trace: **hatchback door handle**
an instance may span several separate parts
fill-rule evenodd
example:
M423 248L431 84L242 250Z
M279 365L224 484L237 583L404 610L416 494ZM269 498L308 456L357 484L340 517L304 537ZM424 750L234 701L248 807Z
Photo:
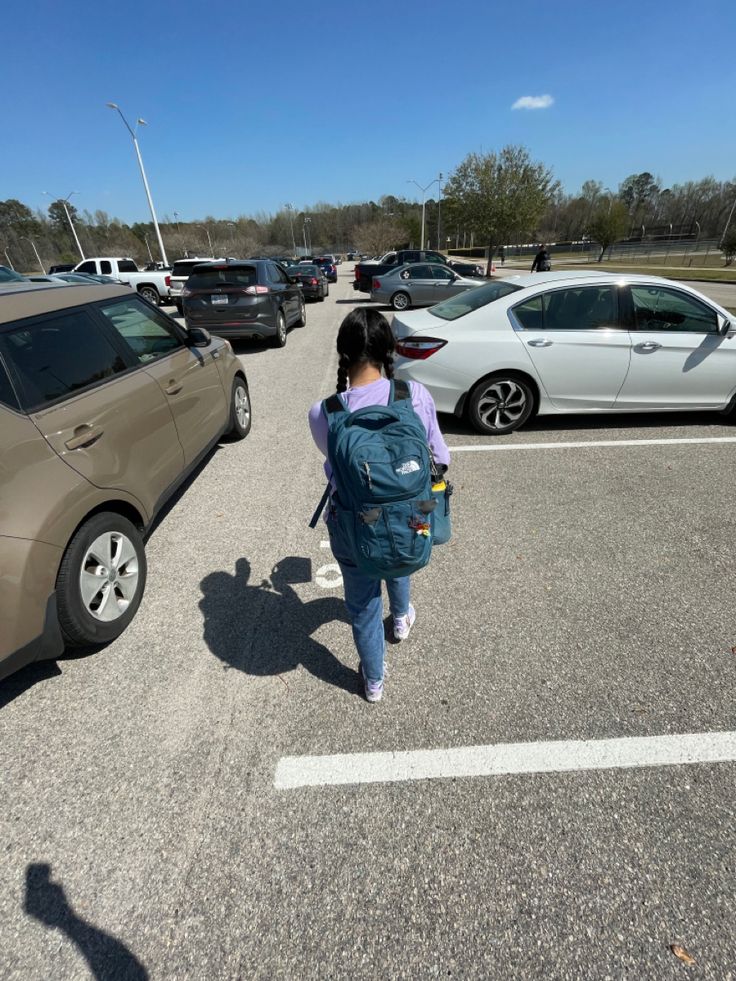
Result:
M662 346L659 342L649 341L635 345L637 349L643 351L653 351L661 348Z
M74 436L65 442L66 448L70 450L85 448L94 444L103 435L104 431L101 427L92 427L86 424L81 426L76 427L74 431Z
M165 390L167 394L172 395L179 393L183 389L183 384L174 380L171 380L168 386Z
M537 338L531 340L527 342L529 346L536 347L546 347L551 346L553 342L546 338Z

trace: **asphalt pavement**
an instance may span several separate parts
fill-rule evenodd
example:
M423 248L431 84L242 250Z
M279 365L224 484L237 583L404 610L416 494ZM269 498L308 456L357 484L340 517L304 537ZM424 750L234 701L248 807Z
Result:
M312 402L334 390L337 362L333 344L341 318L363 298L351 291L351 264L345 264L327 302L309 305L307 327L291 331L285 349L238 344L251 388L254 423L245 442L220 446L173 503L148 542L148 589L137 618L118 642L95 654L30 668L0 684L0 770L2 777L0 892L0 977L9 979L144 978L733 978L736 972L734 762L574 768L564 771L398 778L383 755L377 783L359 782L358 755L429 751L572 741L638 740L732 731L736 637L731 590L736 519L729 502L736 429L718 414L544 418L501 440L478 435L453 417L440 419L453 454L454 537L413 581L418 622L406 644L390 644L385 700L370 706L360 696L356 659L325 531L306 527L323 487L320 457L311 443L305 415ZM354 783L276 787L282 759L332 757Z

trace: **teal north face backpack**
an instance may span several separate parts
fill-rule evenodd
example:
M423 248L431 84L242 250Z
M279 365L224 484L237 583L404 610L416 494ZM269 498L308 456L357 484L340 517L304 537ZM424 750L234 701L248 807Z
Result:
M357 566L367 577L378 579L390 579L409 575L428 564L432 551L435 501L432 496L431 456L423 423L414 410L408 383L393 380L387 406L370 406L350 412L338 394L323 401L323 409L328 421L328 456L337 493L335 502L338 522ZM329 486L310 526L315 526L329 492Z

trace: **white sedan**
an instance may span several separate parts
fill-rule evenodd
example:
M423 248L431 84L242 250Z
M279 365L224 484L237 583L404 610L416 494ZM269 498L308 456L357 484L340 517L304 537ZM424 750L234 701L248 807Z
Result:
M523 425L533 415L593 412L631 412L691 410L730 411L736 399L736 326L727 310L688 286L658 277L573 271L529 274L491 282L427 309L395 315L392 327L397 340L396 377L421 382L430 390L439 411L465 416L480 433L505 434Z

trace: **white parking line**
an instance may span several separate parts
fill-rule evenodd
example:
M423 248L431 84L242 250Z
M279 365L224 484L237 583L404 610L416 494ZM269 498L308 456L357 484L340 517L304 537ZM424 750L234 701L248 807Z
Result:
M274 781L276 789L292 789L297 787L408 781L445 778L497 776L503 774L521 774L646 767L685 764L731 762L736 761L736 732L729 731L646 737L485 745L447 749L365 753L325 756L283 757L277 765Z
M607 447L622 447L656 445L713 444L736 443L736 437L703 437L701 438L643 439L560 442L532 443L498 444L478 444L455 446L449 445L450 453L463 452L481 452L519 450L538 450Z

